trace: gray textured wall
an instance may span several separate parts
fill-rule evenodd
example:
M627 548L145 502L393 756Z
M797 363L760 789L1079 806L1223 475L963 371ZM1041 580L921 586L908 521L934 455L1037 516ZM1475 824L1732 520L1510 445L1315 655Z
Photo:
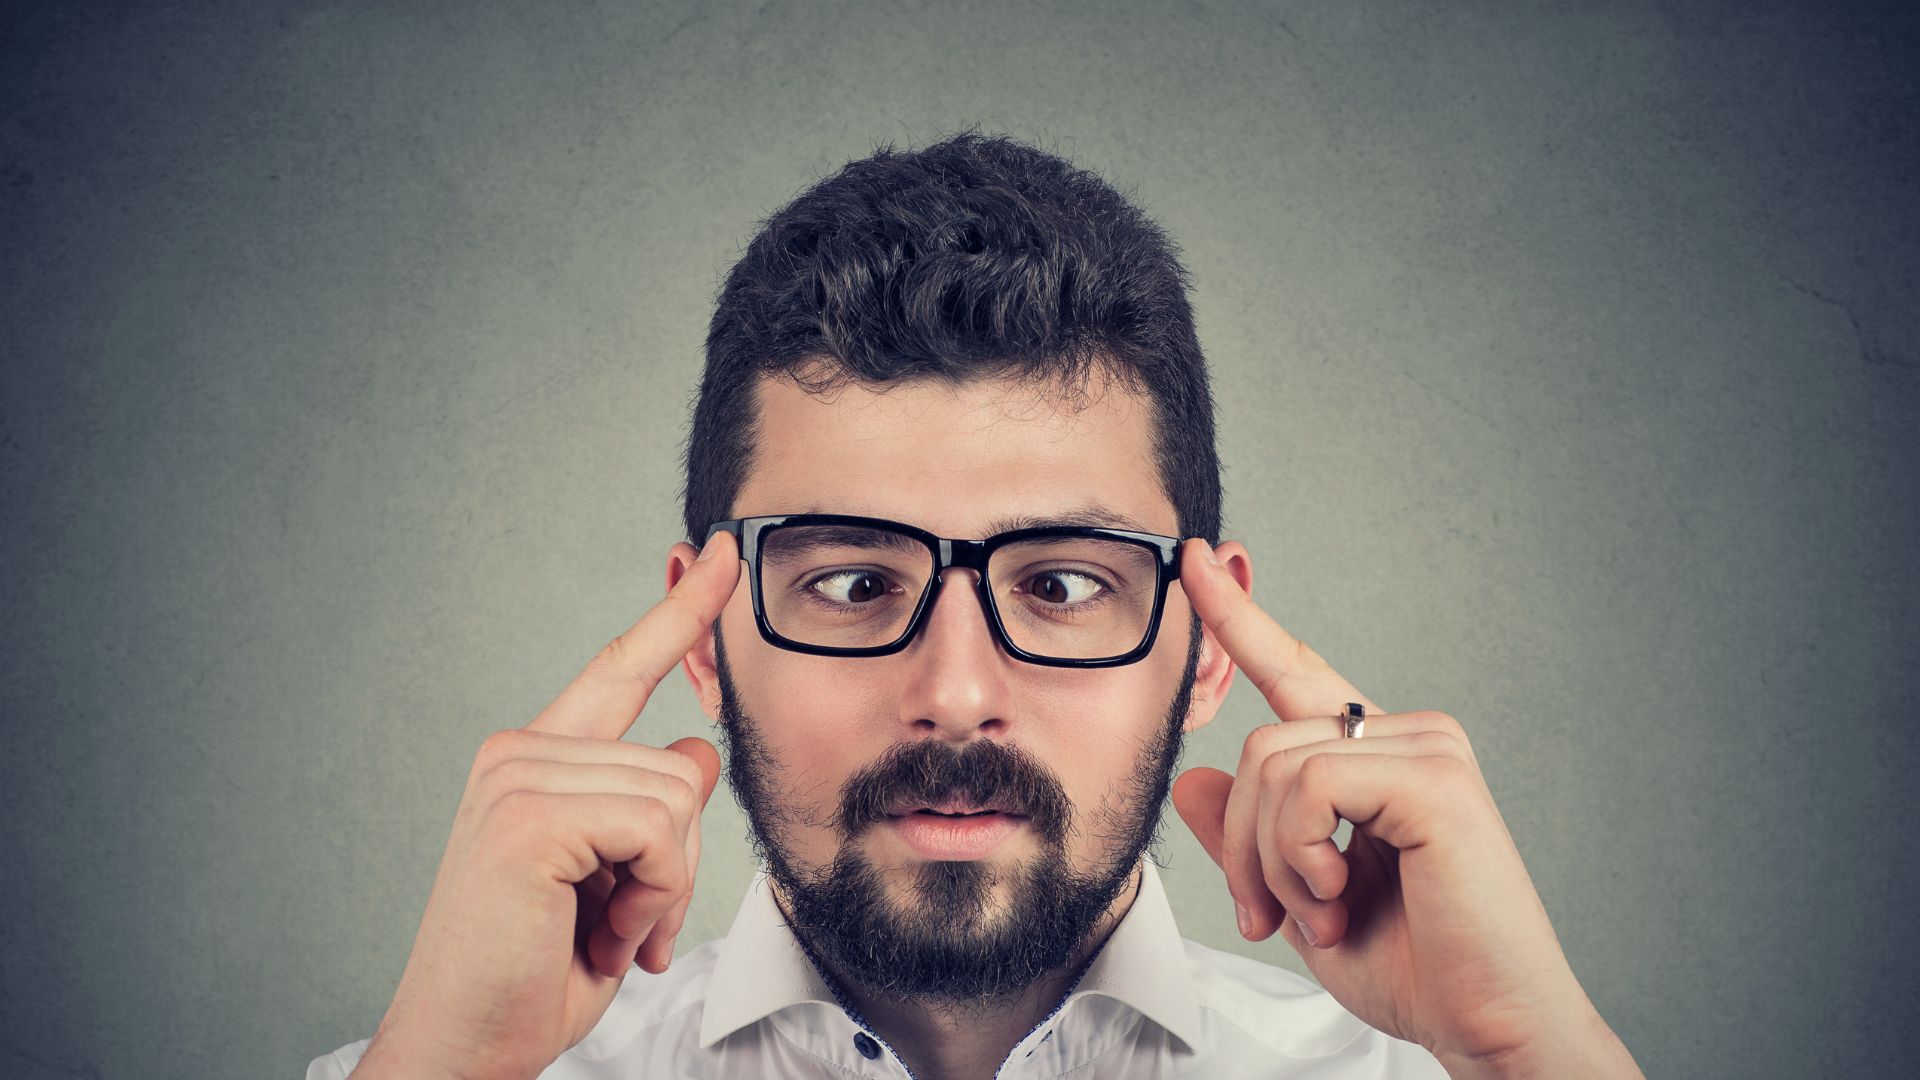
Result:
M1916 585L1917 20L1825 5L1092 4L1064 13L1029 4L238 3L8 9L0 58L5 367L0 372L0 708L4 708L4 1075L9 1077L297 1077L308 1059L373 1032L403 965L471 756L487 732L525 723L604 642L657 598L678 511L676 458L714 286L761 214L883 138L914 146L973 121L1057 149L1130 190L1185 246L1220 403L1231 534L1254 548L1265 606L1388 709L1441 708L1465 721L1579 976L1652 1076L1874 1076L1914 1056ZM1239 942L1217 874L1175 819L1168 823L1169 883L1189 936L1300 969L1282 942ZM723 931L750 870L738 811L717 797L692 943ZM1227 765L1264 708L1244 684L1186 759ZM677 678L631 736L661 743L704 724Z

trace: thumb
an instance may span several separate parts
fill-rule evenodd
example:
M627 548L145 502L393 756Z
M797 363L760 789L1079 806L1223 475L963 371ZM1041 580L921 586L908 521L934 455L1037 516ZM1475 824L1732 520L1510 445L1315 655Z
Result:
M716 785L721 767L718 751L705 739L695 736L680 738L664 748L679 753L693 760L701 772L702 782L699 792L700 804L703 810Z
M1224 819L1229 796L1234 780L1233 775L1211 767L1196 767L1183 772L1172 784L1171 797L1177 812L1216 864L1220 864L1224 833Z

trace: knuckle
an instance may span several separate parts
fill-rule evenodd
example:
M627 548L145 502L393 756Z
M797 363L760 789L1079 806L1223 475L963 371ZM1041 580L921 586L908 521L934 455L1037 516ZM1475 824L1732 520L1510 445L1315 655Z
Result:
M548 768L555 767L551 763L530 757L508 757L494 764L488 772L486 781L502 790L534 789L538 787L539 775Z
M1328 838L1328 830L1316 828L1314 817L1297 808L1285 815L1277 825L1276 834L1279 841L1288 848L1298 851Z
M1285 734L1285 721L1275 721L1255 727L1244 740L1242 759L1243 763L1250 763L1263 760L1277 751Z
M630 631L614 638L596 654L587 667L587 671L595 677L610 681L634 683L641 686L649 698L658 681L647 670L644 662L645 652L634 638L634 632Z
M1303 640L1288 634L1287 639L1291 644L1282 646L1283 650L1291 649L1291 656L1259 673L1248 673L1250 679L1263 697L1272 702L1281 683L1302 674L1313 676L1333 674L1335 670L1322 656Z
M663 774L683 782L687 787L692 797L697 800L699 788L704 780L703 774L694 760L685 754L674 751L664 751L664 760L660 768Z
M1260 877L1260 860L1257 854L1250 852L1237 845L1230 845L1222 852L1222 871L1227 880L1230 891L1240 895L1242 883L1251 883Z
M686 899L684 896L681 901L675 904L660 920L654 929L656 933L670 939L677 935L684 927L687 909Z
M698 794L696 789L682 777L671 775L663 776L661 800L670 810L676 831L682 831L694 817L698 808Z
M1262 760L1258 770L1262 785L1275 788L1283 788L1289 785L1301 763L1297 749L1280 749L1271 753Z
M666 801L654 795L635 796L639 800L637 807L644 820L644 827L649 834L655 836L671 836L678 832L673 811Z
M1458 720L1449 714L1438 711L1428 711L1423 714L1432 728L1431 729L1463 742L1467 739L1465 729Z
M1445 734L1453 743L1452 753L1471 762L1477 762L1477 755L1463 725L1455 718L1445 713L1435 713L1435 721L1437 729Z
M1467 802L1477 798L1482 790L1477 772L1471 765L1456 758L1444 757L1434 759L1430 767L1434 776L1433 783L1445 793L1449 802L1460 803Z
M482 742L476 755L474 772L478 773L502 760L521 755L527 745L535 737L529 732L520 728L509 728L489 734Z
M626 634L622 633L609 640L595 655L589 662L588 669L603 674L619 670L622 666L623 662L632 650Z
M1311 793L1317 793L1324 789L1332 780L1332 773L1336 766L1333 755L1320 754L1312 756L1301 762L1295 776L1295 785Z
M694 883L692 871L684 855L679 849L675 847L667 864L669 878L668 891L675 901L691 893Z
M1220 612L1213 624L1217 636L1224 639L1232 640L1237 626L1243 621L1248 609L1248 599L1245 594L1236 589L1230 591L1239 595L1230 595L1224 605L1226 610Z
M1294 641L1294 662L1300 669L1312 673L1326 673L1332 671L1331 665L1305 641L1296 637Z
M1268 890L1286 906L1290 908L1297 906L1303 901L1305 890L1296 886L1296 878L1292 871L1277 860L1262 863L1262 880Z
M650 839L645 844L640 863L636 864L637 874L649 888L674 898L690 890L692 878L682 846L670 833L671 826L664 808L657 800L651 800L653 809L643 811L648 823L641 826Z
M658 887L663 900L669 903L674 902L691 892L693 882L691 876L687 871L683 860L677 857L664 864L662 879Z
M1411 733L1410 740L1420 752L1426 755L1453 758L1459 756L1463 749L1459 738L1440 730L1425 730Z
M546 823L547 801L540 793L525 789L513 789L501 793L490 802L483 822L487 832L494 834L516 835L540 831Z
M1287 677L1287 670L1283 667L1276 667L1256 672L1247 672L1248 676L1256 691L1269 702L1274 702L1280 684Z
M504 756L490 761L483 766L477 765L469 785L470 791L482 802L496 803L505 795L512 793L524 787L526 764L530 759Z
M1219 857L1219 865L1230 893L1237 893L1237 886L1240 876L1240 862L1238 854L1232 846L1224 846Z

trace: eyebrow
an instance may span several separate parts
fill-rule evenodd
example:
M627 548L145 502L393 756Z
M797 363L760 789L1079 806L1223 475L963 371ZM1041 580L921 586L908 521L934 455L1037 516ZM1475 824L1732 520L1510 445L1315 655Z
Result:
M1089 505L1058 514L1044 516L1020 515L1001 518L988 523L987 530L989 535L1023 529L1061 526L1098 527L1145 533L1157 532L1122 514L1098 505Z
M1088 504L1062 512L1044 515L1015 515L998 518L988 522L983 537L1030 528L1070 526L1075 527L1097 527L1144 533L1158 533L1155 529L1148 528L1125 515L1097 504ZM819 514L848 513L850 511L813 507L795 513Z
M900 552L917 552L924 556L925 550L918 542L904 535L853 526L814 526L809 528L777 530L767 534L770 538L765 549L768 559L796 558L817 550L843 548L879 549Z

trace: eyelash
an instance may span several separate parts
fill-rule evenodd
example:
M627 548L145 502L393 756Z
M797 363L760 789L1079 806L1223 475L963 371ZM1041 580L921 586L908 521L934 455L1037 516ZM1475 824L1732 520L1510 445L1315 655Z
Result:
M816 575L800 584L799 591L808 599L833 610L849 611L868 606L871 602L859 604L842 602L822 595L816 587L821 582L849 575L873 575L889 582L888 595L903 593L884 571L854 567L835 569ZM1102 603L1115 592L1114 586L1102 577L1082 570L1060 568L1036 571L1027 575L1022 581L1050 574L1083 578L1096 584L1100 591L1089 599L1068 605L1049 604L1058 612L1083 611Z
M856 568L839 568L819 574L801 584L798 589L807 599L834 610L851 611L871 604L852 604L834 600L821 594L815 587L821 582L840 577L856 575L871 575L889 582L888 594L904 593L885 572L854 567Z

